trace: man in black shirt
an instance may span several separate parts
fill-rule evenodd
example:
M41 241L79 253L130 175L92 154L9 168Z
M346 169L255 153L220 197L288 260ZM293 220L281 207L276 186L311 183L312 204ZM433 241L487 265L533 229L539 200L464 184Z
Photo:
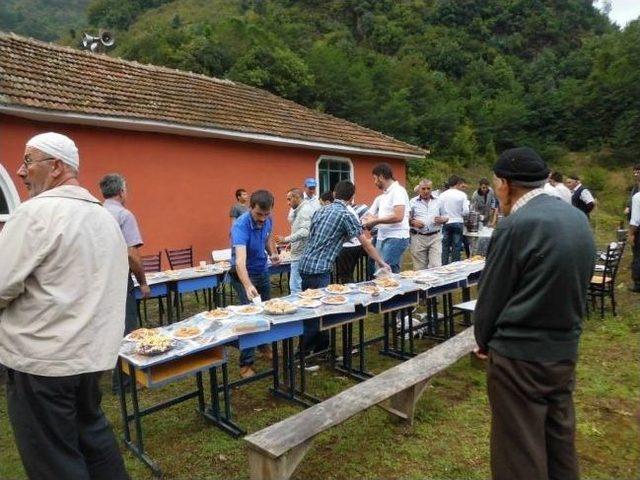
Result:
M577 209L546 194L543 187L549 171L544 161L530 148L515 148L502 153L494 167L494 189L505 217L494 230L481 282L474 323L479 357L488 358L487 385L492 414L491 437L491 466L493 479L579 479L574 443L575 421L572 394L575 382L575 367L588 286L594 268L595 246L587 218Z

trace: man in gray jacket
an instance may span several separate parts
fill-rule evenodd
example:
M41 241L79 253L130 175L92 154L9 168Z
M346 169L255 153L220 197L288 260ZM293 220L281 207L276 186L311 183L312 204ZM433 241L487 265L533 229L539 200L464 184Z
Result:
M101 407L100 374L115 365L124 328L126 281L128 273L127 250L118 225L112 216L78 181L79 156L74 142L66 136L47 132L30 139L17 173L29 191L30 198L18 207L0 234L0 362L8 368L7 391L8 413L19 452L28 477L34 479L128 479L116 440Z
M293 188L287 194L287 201L292 210L291 221L291 234L287 236L275 236L278 243L291 243L291 255L290 278L289 284L291 294L300 293L302 281L298 269L298 264L299 258L303 251L308 239L311 220L314 214L320 207L318 202L313 198L303 198L303 192L297 188Z
M594 268L595 246L587 217L571 206L545 193L543 187L549 171L544 161L530 148L515 148L502 153L494 167L494 189L505 217L494 230L481 280L474 321L479 358L488 358L487 387L492 414L491 433L491 467L494 480L562 479L571 480L579 478L575 446L575 418L572 395L575 383L575 367L588 286Z

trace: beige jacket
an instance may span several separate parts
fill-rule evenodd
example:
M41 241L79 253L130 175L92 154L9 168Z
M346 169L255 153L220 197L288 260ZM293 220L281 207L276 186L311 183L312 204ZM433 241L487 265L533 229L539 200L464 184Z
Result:
M127 250L120 230L112 215L84 188L76 186L62 186L44 192L20 205L0 233L0 363L18 371L45 376L64 376L106 370L114 367L123 333L128 269Z

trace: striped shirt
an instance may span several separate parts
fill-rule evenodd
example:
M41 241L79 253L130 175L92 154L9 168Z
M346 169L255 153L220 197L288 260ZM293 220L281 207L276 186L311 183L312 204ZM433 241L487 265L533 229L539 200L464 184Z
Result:
M347 208L347 203L341 200L336 200L331 204L316 211L311 221L309 238L299 262L299 271L304 274L319 274L331 271L334 262L341 249L344 242L354 237L361 236L362 228L357 218Z

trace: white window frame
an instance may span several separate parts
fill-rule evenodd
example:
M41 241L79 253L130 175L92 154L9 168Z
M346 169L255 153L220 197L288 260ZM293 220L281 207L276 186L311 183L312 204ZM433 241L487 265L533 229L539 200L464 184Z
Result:
M7 202L9 214L0 214L0 222L6 222L9 218L11 214L20 204L20 199L14 183L6 170L2 164L0 164L0 189Z
M318 192L320 191L320 187L319 168L320 164L323 160L334 161L345 163L349 164L350 176L350 181L355 184L355 171L353 162L350 158L346 157L330 155L321 155L316 162L316 181L318 185Z

